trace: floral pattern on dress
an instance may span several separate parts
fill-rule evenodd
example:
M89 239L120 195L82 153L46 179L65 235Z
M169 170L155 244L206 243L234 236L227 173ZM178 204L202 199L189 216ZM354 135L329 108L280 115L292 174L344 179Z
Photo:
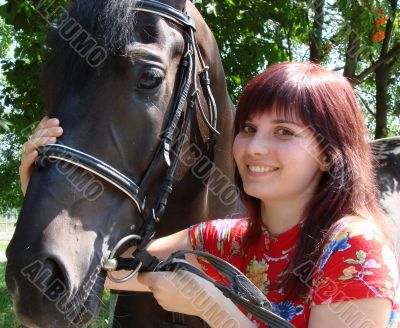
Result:
M274 313L275 313L284 319L288 321L292 321L295 316L296 315L300 315L302 314L304 310L304 306L302 305L295 306L294 303L289 300L284 300L284 301L277 304L276 303L272 303L272 308Z
M264 259L260 261L259 261L254 257L250 262L246 270L246 275L253 283L253 284L265 294L266 294L268 290L269 282L267 274L269 266L268 263L266 263Z
M298 328L307 328L311 308L318 305L374 297L385 297L390 299L393 305L388 328L399 328L399 309L400 293L398 264L395 256L379 229L370 221L358 219L347 218L340 221L327 238L327 242L315 267L310 293L294 299L290 299L281 285L288 273L287 266L293 256L301 231L301 224L282 234L274 236L270 234L266 228L262 226L261 235L254 245L243 251L242 246L242 241L249 222L245 218L210 221L193 226L189 230L189 235L193 248L207 251L226 260L237 267L241 271L265 294L273 306L273 311ZM244 311L257 327L263 328L267 325ZM201 263L206 273L210 275L214 274L213 268L207 263ZM223 278L214 275L213 278L224 282Z
M323 253L320 259L320 263L318 269L318 273L322 273L321 272L332 255L333 254L338 251L343 251L349 248L350 248L350 244L348 243L348 239L349 239L347 234L340 234L332 241L328 244Z
M219 252L223 255L225 250L224 248L225 244L230 244L231 240L231 235L232 229L235 225L235 222L232 222L232 220L225 220L217 219L219 220L214 220L212 221L212 225L215 229L216 230L218 235L216 240L217 244L216 245Z

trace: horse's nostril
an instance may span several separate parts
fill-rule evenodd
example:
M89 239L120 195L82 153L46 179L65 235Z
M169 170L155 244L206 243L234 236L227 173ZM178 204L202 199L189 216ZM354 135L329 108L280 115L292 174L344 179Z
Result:
M68 285L66 275L61 265L58 264L54 259L48 258L44 262L41 275L35 283L39 288L43 288L44 296L49 300L53 302L59 299L68 289Z

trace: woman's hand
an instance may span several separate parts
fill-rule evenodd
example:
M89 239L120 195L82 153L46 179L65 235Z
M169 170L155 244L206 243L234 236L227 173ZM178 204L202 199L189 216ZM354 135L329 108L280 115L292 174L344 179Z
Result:
M44 117L26 143L22 147L22 152L21 163L19 168L19 172L21 185L21 189L24 195L25 195L29 181L33 171L34 167L34 163L38 155L37 148L48 144L55 143L57 138L61 136L63 132L62 128L59 125L59 120L55 118Z
M153 294L160 306L162 306L167 311L183 313L188 315L201 316L201 307L196 304L196 297L201 294L202 298L206 298L213 299L212 295L207 295L219 292L216 288L207 281L187 272L181 270L174 272L160 272L140 273L138 276L138 282L147 286Z
M176 312L197 316L204 320L210 327L223 327L225 326L241 328L254 327L253 323L228 299L212 284L208 281L191 273L181 270L173 272L162 272L140 273L137 280L148 287L153 294L159 304L167 311Z

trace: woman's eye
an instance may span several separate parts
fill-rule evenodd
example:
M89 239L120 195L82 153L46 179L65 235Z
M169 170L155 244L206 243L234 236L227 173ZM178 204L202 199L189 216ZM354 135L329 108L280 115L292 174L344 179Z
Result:
M163 76L159 72L151 70L152 71L145 71L141 76L137 85L138 89L147 90L149 90L157 88L161 84L163 80Z
M256 131L255 128L249 125L243 125L241 129L242 132L247 133L252 133Z
M288 129L284 128L280 128L275 131L275 133L276 135L286 137L290 137L295 135L296 134L292 131Z

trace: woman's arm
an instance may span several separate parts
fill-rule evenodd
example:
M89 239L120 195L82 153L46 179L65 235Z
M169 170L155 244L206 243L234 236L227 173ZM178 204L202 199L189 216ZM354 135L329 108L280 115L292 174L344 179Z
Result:
M388 298L375 298L361 299L357 300L320 305L312 307L308 328L317 328L321 327L328 328L356 328L360 327L383 328L389 327L388 326L391 310L391 302Z

